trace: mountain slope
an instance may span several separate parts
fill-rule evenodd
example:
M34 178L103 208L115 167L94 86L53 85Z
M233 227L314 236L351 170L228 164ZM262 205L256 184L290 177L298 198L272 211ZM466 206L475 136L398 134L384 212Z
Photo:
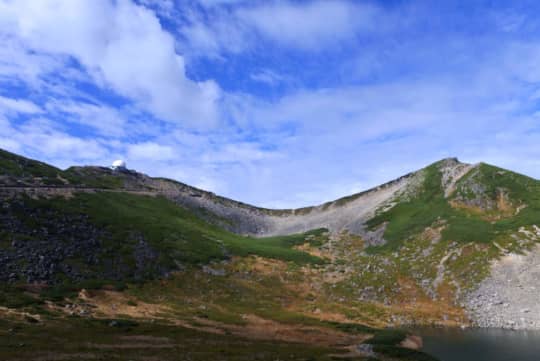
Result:
M163 197L110 191L94 191L71 194L67 197L32 198L25 194L12 198L5 198L3 207L0 211L0 227L3 237L3 262L8 266L0 271L0 280L24 280L28 282L41 281L57 283L68 277L74 281L93 279L112 280L141 280L162 276L173 270L191 265L229 258L234 255L252 254L289 261L320 263L321 259L291 248L297 244L304 243L304 238L310 235L319 235L322 231L309 232L304 235L254 239L233 234L208 223ZM48 196L46 191L38 196ZM20 259L26 260L22 265Z
M123 172L116 172L104 167L72 167L64 171L4 151L0 152L0 186L16 188L51 188L46 191L60 193L100 189L105 190L119 190L137 193L163 196L183 207L190 209L206 220L235 233L259 236L287 235L293 233L300 233L317 228L329 228L333 233L346 229L360 234L364 229L363 223L372 216L376 209L403 193L409 192L421 182L422 172L411 173L396 180L367 191L322 204L318 206L295 209L272 210L256 207L229 199L171 180L160 178L152 178L140 173L131 171Z
M327 229L333 240L344 234L360 236L367 252L388 255L400 249L408 242L414 244L428 232L434 235L430 242L461 245L472 244L481 248L493 243L510 250L526 247L511 240L522 227L532 227L540 216L540 186L537 180L484 164L469 165L452 158L443 160L425 168L373 189L318 206L292 210L269 210L234 201L170 180L150 177L133 171L115 171L102 167L72 167L65 171L6 152L0 152L0 196L18 201L5 203L3 213L4 228L9 229L8 224L19 224L18 234L11 237L16 246L18 237L31 239L36 227L47 228L49 220L64 216L63 223L70 222L94 237L83 242L99 245L85 263L86 276L76 275L80 278L91 278L91 257L96 258L110 270L96 278L136 279L165 274L186 264L206 263L236 255L255 254L279 259L321 263L321 259L292 248L304 242L310 231ZM160 265L152 271L145 268L148 263ZM4 272L3 278L16 278L17 274ZM247 234L259 237L257 241L237 234ZM32 224L23 227L29 216L31 212ZM51 274L56 268L56 263L48 264ZM468 289L476 280L459 286ZM265 239L260 236L285 236ZM319 238L323 231L316 231Z
M507 232L515 232L522 226L531 226L540 213L537 200L540 193L539 182L530 178L484 164L480 164L470 168L456 183L455 190L445 195L442 179L441 162L425 169L424 183L415 196L410 199L401 202L391 209L380 213L367 223L372 227L388 222L384 236L390 241L397 242L418 233L437 222L445 225L441 237L446 240L450 239L461 242L487 242Z
M351 342L349 332L361 339L380 331L367 329L415 324L468 325L483 320L486 304L472 300L484 297L482 286L494 276L491 265L508 255L534 251L540 236L540 185L537 180L485 164L467 165L448 158L371 190L317 206L291 210L271 210L247 205L168 179L154 178L132 171L115 171L102 167L74 167L62 170L6 152L0 152L0 259L6 267L0 269L0 305L28 312L83 315L92 318L120 318L174 322L200 330L217 329L245 337L263 332L265 340L271 336L261 330L284 328L309 344L304 326L315 327L327 337L340 329L336 342Z

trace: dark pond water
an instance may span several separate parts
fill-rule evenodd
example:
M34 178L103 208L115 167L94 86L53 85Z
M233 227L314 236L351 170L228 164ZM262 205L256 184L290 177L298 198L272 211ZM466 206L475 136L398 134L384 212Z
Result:
M418 329L413 332L422 335L424 343L424 351L438 358L442 361L540 361L540 331L515 331L495 329L470 329L466 330L456 329Z

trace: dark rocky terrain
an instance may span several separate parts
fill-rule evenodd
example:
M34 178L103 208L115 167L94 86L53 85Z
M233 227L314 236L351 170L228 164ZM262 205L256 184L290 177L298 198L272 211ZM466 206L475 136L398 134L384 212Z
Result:
M5 235L0 250L0 261L3 266L0 270L0 282L16 283L21 281L29 283L42 282L55 285L68 279L75 283L91 279L118 281L130 278L140 281L149 275L158 276L164 275L167 271L156 264L159 255L145 240L143 234L133 232L125 242L134 244L130 257L134 264L128 264L126 257L122 257L107 241L112 237L106 230L93 224L88 215L63 213L46 207L36 207L23 198L4 201L0 214L0 228Z

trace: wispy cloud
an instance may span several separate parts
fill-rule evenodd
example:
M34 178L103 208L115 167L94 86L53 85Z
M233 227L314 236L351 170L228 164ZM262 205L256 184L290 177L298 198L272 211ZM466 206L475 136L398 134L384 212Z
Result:
M6 149L17 152L23 150L26 155L47 161L53 161L56 165L64 167L71 165L74 160L81 162L102 162L105 158L108 151L105 145L98 139L86 139L69 134L55 123L45 118L30 118L29 120L18 124L10 124L10 122L5 120L3 125L0 129L0 144Z
M32 102L27 100L21 99L16 99L0 96L0 113L12 112L19 113L28 113L32 114L44 112L39 106Z
M145 143L130 144L127 148L127 155L128 159L133 159L141 161L147 160L152 161L164 161L173 160L175 157L175 151L173 147L164 145L158 144L154 142L143 142Z
M336 44L341 41L353 38L358 30L371 31L376 30L379 26L378 21L379 11L376 7L365 4L361 5L346 1L312 1L303 3L287 2L273 2L258 6L242 8L236 14L238 19L254 29L264 36L282 45L309 50L320 50Z
M106 105L100 104L94 104L82 101L77 102L72 100L66 101L62 101L52 100L46 104L46 109L53 114L57 114L67 122L71 122L87 126L96 130L100 135L108 137L121 137L127 135L126 127L128 126L128 121L121 111Z
M203 2L207 7L209 3L214 4L203 14L195 10L190 13L187 21L182 27L181 32L192 49L198 49L197 54L216 56L223 52L237 53L251 50L260 46L261 40L291 49L307 51L321 51L343 46L343 42L353 41L358 33L379 32L397 24L400 18L383 13L379 7L365 3L335 0L327 1L318 0L305 2L285 1L253 2L233 1ZM218 7L224 3L239 5L235 7ZM380 20L387 20L386 24Z

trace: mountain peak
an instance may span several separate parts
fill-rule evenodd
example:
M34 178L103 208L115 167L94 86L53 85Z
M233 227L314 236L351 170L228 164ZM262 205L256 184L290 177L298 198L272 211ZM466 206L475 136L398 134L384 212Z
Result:
M457 163L461 163L457 157L448 157L441 160L445 162Z
M434 163L440 166L438 167L451 167L466 164L461 162L460 162L458 158L456 157L446 157Z

